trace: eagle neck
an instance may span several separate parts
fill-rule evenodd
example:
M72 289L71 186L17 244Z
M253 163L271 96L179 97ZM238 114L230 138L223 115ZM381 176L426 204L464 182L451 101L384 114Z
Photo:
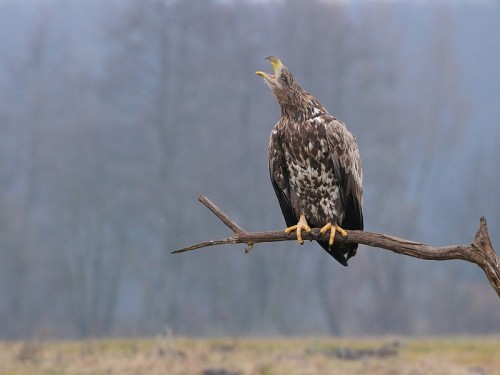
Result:
M313 118L323 115L328 112L321 104L317 103L310 103L307 105L285 104L281 104L281 117L295 123L302 123Z
M296 84L295 87L287 92L288 95L277 95L280 105L282 118L289 120L296 123L302 123L313 118L328 113L319 101Z

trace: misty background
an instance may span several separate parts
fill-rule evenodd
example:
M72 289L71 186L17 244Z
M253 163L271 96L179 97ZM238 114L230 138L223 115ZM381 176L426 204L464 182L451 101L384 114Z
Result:
M204 193L246 230L283 230L285 225L267 173L267 137L279 117L279 106L255 71L272 71L264 57L277 55L292 72L299 84L318 98L332 114L342 119L357 138L363 160L365 229L436 245L471 243L481 216L486 215L493 244L500 247L500 94L500 1L398 1L102 0L0 0L0 338L154 335L168 327L177 335L328 335L500 333L500 302L479 267L460 261L433 262L416 260L379 249L362 247L345 269L314 243L259 244L246 256L243 245L207 249L175 256L170 251L201 241L229 236L230 231L196 200Z

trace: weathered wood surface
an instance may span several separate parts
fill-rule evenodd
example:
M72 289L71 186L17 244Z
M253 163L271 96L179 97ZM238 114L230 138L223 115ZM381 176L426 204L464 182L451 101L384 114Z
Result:
M427 260L462 260L476 264L484 271L490 284L500 297L500 261L495 252L489 237L486 219L481 216L480 224L472 243L468 245L453 245L438 247L434 247L424 244L384 234L371 232L352 230L346 230L348 236L344 237L337 232L335 236L335 241L344 241L348 243L356 243L391 251L395 253ZM216 245L235 244L246 244L245 252L248 253L255 243L297 240L296 233L286 234L283 230L259 232L248 232L242 228L205 196L201 195L198 200L215 214L233 232L232 236L224 239L207 241L171 252L175 254L182 253ZM321 235L318 228L314 228L310 234L302 233L303 240L329 240L329 233Z

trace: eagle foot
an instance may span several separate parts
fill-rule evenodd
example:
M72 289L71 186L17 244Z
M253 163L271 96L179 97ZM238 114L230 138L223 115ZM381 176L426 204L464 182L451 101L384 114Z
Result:
M298 232L297 233L297 240L300 245L302 245L304 241L303 242L302 235L302 230L304 230L308 233L311 233L311 229L308 224L304 215L301 215L297 224L289 227L285 229L285 234L289 234L294 231Z
M347 237L347 232L337 224L333 225L332 223L328 223L320 229L320 233L323 235L324 234L330 229L329 246L332 246L334 243L334 239L336 231L339 231L343 237Z

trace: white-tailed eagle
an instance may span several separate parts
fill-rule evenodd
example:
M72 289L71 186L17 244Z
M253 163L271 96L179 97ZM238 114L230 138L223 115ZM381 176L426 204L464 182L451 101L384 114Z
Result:
M274 75L260 71L256 72L271 89L281 108L281 118L271 132L269 146L269 168L271 180L287 225L286 233L297 231L298 243L303 244L302 231L310 232L312 227L321 228L321 234L330 231L329 241L317 241L327 252L343 265L347 267L347 260L356 254L358 244L333 243L336 230L346 236L344 229L363 230L362 197L363 193L361 159L355 138L341 121L328 113L318 100L297 85L290 71L275 56L268 56L274 70Z

